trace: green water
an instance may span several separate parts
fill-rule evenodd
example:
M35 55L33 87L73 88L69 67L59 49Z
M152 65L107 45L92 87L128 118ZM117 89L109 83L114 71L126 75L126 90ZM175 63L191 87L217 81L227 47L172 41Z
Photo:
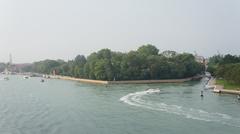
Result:
M60 80L48 80L44 83L40 83L40 78L32 78L25 80L20 76L10 76L10 81L0 81L0 134L239 134L240 130L240 103L234 95L222 95L214 94L208 90L204 90L204 98L200 98L200 91L204 88L205 81L176 84L130 85L112 85L108 87L97 85L92 85ZM154 90L144 91L149 88Z

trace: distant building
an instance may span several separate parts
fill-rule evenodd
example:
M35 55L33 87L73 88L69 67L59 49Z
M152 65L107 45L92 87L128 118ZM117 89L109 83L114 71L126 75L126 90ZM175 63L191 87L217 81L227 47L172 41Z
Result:
M53 70L52 72L52 76L53 74L55 77L56 73L56 70Z
M198 56L200 55L195 54L195 60L200 63L205 64L206 64L206 61L204 57L202 56Z
M5 68L4 72L1 73L8 75L12 73L7 69L9 68Z

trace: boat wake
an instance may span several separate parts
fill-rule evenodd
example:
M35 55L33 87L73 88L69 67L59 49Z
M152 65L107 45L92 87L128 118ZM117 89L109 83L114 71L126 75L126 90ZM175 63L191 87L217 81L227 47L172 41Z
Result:
M211 113L200 109L188 108L176 105L169 105L164 103L145 100L144 101L143 96L153 95L154 94L162 92L158 89L149 89L149 90L132 93L129 94L120 98L120 101L130 105L148 109L152 110L165 112L181 116L186 118L191 119L209 122L216 122L231 126L238 127L240 127L240 119L237 119L229 115L220 113Z

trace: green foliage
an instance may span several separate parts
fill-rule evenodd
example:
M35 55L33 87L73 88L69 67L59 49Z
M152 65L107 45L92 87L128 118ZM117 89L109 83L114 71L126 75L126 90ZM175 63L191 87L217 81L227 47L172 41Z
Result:
M207 69L208 73L209 71L214 77L216 74L217 66L215 65L209 65Z
M238 83L230 83L227 81L223 79L217 79L216 82L216 84L221 85L225 86L224 87L224 89L238 90L240 89L240 84Z
M24 66L20 68L21 71L19 72L28 72L34 69L31 67L33 67L32 64L30 64L25 66Z
M87 61L85 57L86 56L81 55L77 55L72 64L73 72L74 73L72 73L74 77L78 77L83 78L84 76L84 65L85 65Z
M240 57L236 56L234 56L229 54L224 56L219 55L211 57L209 61L209 64L208 71L214 74L217 78L221 78L225 80L229 83L234 84L239 84L240 82Z
M239 63L240 61L240 57L228 54L227 55L226 54L220 62L221 65L235 63Z
M61 61L49 60L43 60L45 61L35 62L33 66L33 71L35 72L44 73L48 73L48 74L52 72L55 68L61 65Z
M232 83L240 83L240 63L237 63L233 64L229 64L223 65L218 68L216 72L217 77L222 78L223 78L229 82Z
M3 72L5 69L7 65L4 63L0 63L0 72Z
M74 77L91 79L104 80L129 80L164 79L170 79L190 77L200 73L204 70L203 65L195 61L195 57L191 54L183 53L185 54L178 54L173 51L166 51L160 54L158 49L154 46L149 44L141 46L137 51L131 51L127 53L113 52L109 49L103 49L97 52L93 53L86 58L82 55L78 55L74 60L66 62L62 61L47 60L33 63L32 71L40 73L50 73L54 70L60 75L72 76Z
M224 56L222 55L218 55L220 54L216 55L215 55L209 58L208 66L209 65L210 66L214 65L218 65L218 64L223 62L223 60Z
M145 56L156 55L158 55L159 51L156 47L150 44L146 44L148 45L144 45L140 47L139 47L137 51L141 54Z
M161 55L168 58L172 58L176 56L178 54L174 51L171 51L167 50L163 52L162 51Z

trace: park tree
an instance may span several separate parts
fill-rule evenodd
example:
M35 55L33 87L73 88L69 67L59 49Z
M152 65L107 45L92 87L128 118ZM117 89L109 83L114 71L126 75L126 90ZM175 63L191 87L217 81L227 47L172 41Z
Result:
M82 55L78 55L72 60L66 62L62 60L47 60L36 62L32 65L31 70L34 72L49 74L54 70L60 75L72 76L73 77L92 79L103 80L135 80L158 79L167 79L182 78L191 77L202 72L204 69L202 64L195 62L195 57L191 54L185 53L179 54L174 51L165 51L160 54L158 49L154 46L149 44L139 47L137 51L131 51L127 53L114 52L109 49L102 49L97 52L91 54L86 58ZM227 60L232 59L230 58L226 58Z
M177 54L177 52L168 50L164 51L160 54L163 56L167 58L172 58L176 56Z
M159 49L158 49L154 46L150 44L146 44L148 45L144 45L138 48L137 52L138 52L142 55L148 57L146 56L154 55L158 55L159 51Z

